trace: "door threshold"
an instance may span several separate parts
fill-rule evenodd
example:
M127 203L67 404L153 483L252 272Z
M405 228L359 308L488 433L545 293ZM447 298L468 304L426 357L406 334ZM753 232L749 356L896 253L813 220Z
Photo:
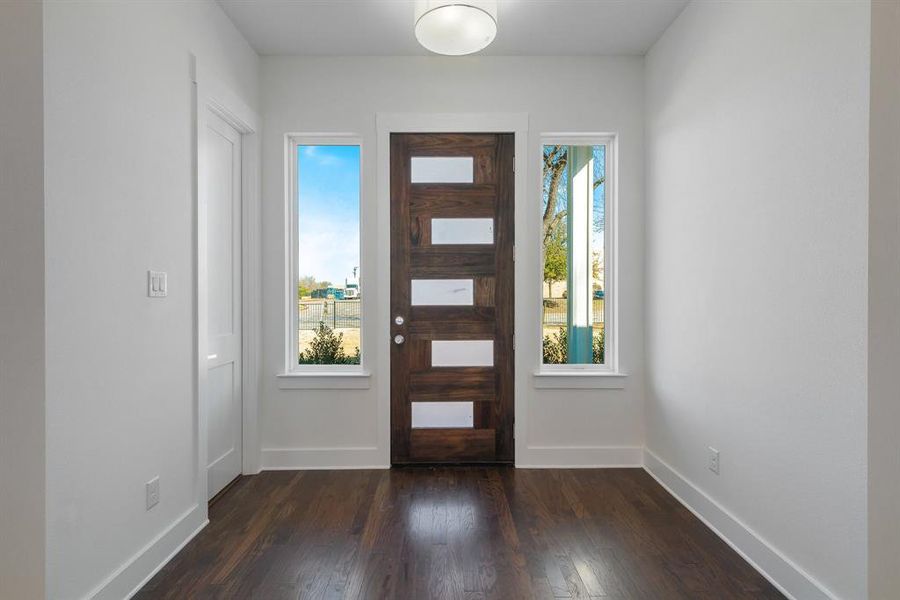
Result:
M452 462L426 462L392 463L390 468L432 468L455 467L513 467L515 462L491 461L454 461Z

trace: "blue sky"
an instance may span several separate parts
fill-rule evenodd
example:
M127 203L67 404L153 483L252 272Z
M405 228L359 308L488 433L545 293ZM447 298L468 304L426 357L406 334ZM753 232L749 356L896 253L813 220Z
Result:
M356 146L299 146L298 151L298 168L299 276L313 275L318 281L327 280L340 285L352 277L352 270L359 265L360 148Z

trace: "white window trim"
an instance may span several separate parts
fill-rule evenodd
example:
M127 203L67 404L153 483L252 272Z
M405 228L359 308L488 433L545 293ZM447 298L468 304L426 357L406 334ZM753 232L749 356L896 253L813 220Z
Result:
M622 389L626 387L627 374L619 372L614 372L594 370L584 370L580 372L568 371L545 372L539 371L534 372L534 388L539 389Z
M365 195L364 166L365 156L363 138L357 134L345 133L291 133L285 135L285 240L286 267L285 278L285 321L286 325L284 355L284 372L277 375L279 389L328 389L339 387L358 389L368 388L370 373L366 369L366 352L362 350L365 343L363 334L365 330L366 302L364 295L360 307L361 365L300 365L295 361L299 344L299 322L297 300L297 283L299 279L298 242L299 234L297 152L298 147L311 145L358 146L360 150L359 176L360 180L360 244L359 253L361 261L364 244L363 209ZM365 289L363 283L366 273L361 269L359 277L360 289Z
M604 247L604 299L605 363L601 365L587 364L547 365L543 363L542 341L544 328L538 326L538 364L534 374L534 384L536 388L598 388L623 389L625 374L619 371L618 352L618 322L617 313L618 299L617 256L618 204L617 181L618 168L617 155L617 135L612 133L543 133L540 138L536 179L539 191L543 189L543 149L545 145L606 145L606 183ZM538 322L543 323L543 248L539 247L538 276ZM542 210L542 202L536 209ZM542 192L538 195L542 200Z

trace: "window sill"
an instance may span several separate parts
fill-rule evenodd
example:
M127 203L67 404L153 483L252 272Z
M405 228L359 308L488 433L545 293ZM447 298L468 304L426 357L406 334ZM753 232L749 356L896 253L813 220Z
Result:
M533 384L536 389L625 389L627 374L619 372L559 371L554 372L544 371L538 371L533 374Z
M304 373L296 372L277 374L278 387L283 390L308 389L336 390L345 389L370 389L371 373L364 371L356 372L316 372Z

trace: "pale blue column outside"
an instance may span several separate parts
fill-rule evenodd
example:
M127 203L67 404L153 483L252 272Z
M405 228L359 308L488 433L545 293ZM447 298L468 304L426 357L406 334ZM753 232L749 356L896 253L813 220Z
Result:
M591 146L569 146L567 150L568 162L567 195L567 260L568 364L589 364L593 362L593 353L591 267L591 240L593 216L593 154Z

